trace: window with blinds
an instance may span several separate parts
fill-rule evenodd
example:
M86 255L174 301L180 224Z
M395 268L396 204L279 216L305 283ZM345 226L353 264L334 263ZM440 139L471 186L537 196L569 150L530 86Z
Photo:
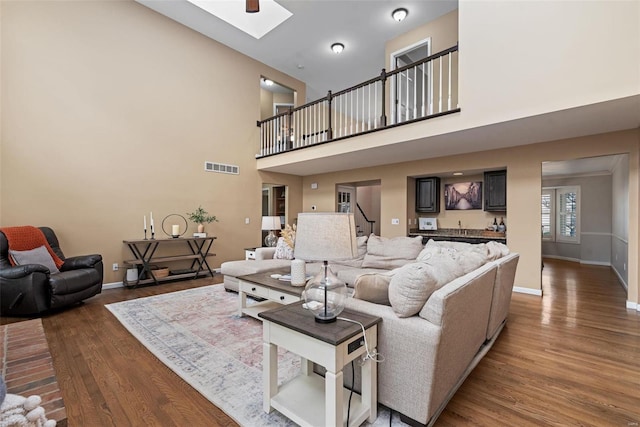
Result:
M541 200L542 238L543 240L567 243L580 243L580 220L579 207L580 187L576 186L567 186L565 187L543 188Z
M541 205L542 221L542 240L549 240L553 241L554 239L555 232L553 227L554 223L553 219L554 213L554 190L543 190L542 193Z

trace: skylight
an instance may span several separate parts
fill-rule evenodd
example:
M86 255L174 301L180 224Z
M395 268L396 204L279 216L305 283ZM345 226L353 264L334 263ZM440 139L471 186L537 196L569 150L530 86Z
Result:
M293 14L273 0L260 0L260 12L256 13L246 13L245 8L245 0L186 0L189 2L215 16L257 39L259 39L282 23Z

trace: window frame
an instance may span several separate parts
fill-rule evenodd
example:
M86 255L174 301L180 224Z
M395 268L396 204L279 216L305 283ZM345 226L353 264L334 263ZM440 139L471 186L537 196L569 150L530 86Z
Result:
M565 186L543 187L541 197L541 210L542 208L542 196L546 194L551 195L550 220L550 235L546 237L542 236L542 241L561 243L580 244L580 237L581 233L580 229L581 217L580 211L581 199L581 190L580 186L572 185ZM558 225L562 223L562 215L575 214L575 236L568 236L562 233L562 228ZM576 193L575 208L575 212L565 211L561 211L561 200L563 196L570 193Z

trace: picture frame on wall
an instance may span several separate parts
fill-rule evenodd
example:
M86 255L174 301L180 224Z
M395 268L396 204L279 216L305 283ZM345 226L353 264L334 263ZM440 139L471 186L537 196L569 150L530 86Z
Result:
M465 182L450 184L445 184L444 188L445 210L463 210L482 209L482 181L473 181L471 182Z

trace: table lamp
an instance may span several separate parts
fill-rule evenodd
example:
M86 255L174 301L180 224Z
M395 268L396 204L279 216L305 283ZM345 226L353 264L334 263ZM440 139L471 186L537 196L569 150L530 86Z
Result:
M327 323L334 322L344 308L347 295L346 284L337 277L329 268L328 261L333 260L354 258L357 254L355 223L353 214L329 212L325 213L299 213L297 221L297 228L294 252L295 258L307 261L323 261L323 265L318 275L308 281L304 293L306 307L314 314L316 322Z
M279 216L263 216L262 219L262 225L261 229L269 232L265 238L264 242L267 247L275 247L277 243L278 237L275 235L274 230L281 230L281 220Z

